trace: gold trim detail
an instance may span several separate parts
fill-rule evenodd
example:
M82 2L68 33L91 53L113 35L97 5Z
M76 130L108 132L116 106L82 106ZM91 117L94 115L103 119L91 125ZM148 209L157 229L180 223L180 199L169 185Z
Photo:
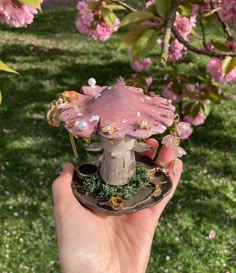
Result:
M149 120L143 119L138 121L137 122L137 123L140 127L142 129L150 129L152 126L152 122L147 121Z
M115 132L120 130L121 129L117 127L115 122L111 123L106 122L106 125L100 130L104 133L106 133L110 135L114 133Z

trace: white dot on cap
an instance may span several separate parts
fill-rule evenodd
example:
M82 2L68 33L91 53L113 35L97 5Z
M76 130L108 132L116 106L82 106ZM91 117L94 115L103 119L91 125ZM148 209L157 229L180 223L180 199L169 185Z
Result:
M88 84L93 88L94 88L96 84L96 80L94 78L90 78L88 81Z

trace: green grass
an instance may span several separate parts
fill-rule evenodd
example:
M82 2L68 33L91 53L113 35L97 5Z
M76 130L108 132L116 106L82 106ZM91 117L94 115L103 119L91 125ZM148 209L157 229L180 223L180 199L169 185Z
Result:
M147 169L140 165L138 165L136 169L136 175L130 179L128 184L120 186L114 186L106 183L105 184L100 175L90 177L85 179L84 184L86 194L93 194L93 193L101 197L110 199L113 196L117 196L121 197L125 199L129 199L139 191L139 190L144 188L151 184L150 183L150 177L148 172Z
M87 83L88 78L95 77L99 85L111 84L115 82L119 75L129 76L132 72L129 67L129 60L125 53L116 51L119 41L119 36L114 36L108 43L109 49L102 43L91 41L77 33L74 28L75 9L67 8L56 10L44 11L29 28L17 30L1 27L0 36L1 59L20 72L21 76L1 74L0 85L3 96L3 102L0 111L0 227L0 272L14 273L33 272L42 273L59 272L51 193L51 184L60 171L64 162L71 161L78 164L73 158L68 136L64 128L56 129L48 126L45 114L51 101L63 90L78 90ZM188 153L184 160L184 172L177 192L165 211L156 230L151 256L147 272L192 273L216 273L235 272L236 265L235 260L236 246L235 231L235 204L236 160L235 145L236 141L235 96L235 85L227 87L225 91L231 98L222 104L214 107L205 125L198 127L190 139L182 144ZM91 159L91 155L85 153L84 144L81 140L79 146L80 161L84 162ZM203 67L208 58L196 57L191 59ZM217 236L212 240L208 239L209 230L215 230ZM154 69L153 73L157 78L160 70Z

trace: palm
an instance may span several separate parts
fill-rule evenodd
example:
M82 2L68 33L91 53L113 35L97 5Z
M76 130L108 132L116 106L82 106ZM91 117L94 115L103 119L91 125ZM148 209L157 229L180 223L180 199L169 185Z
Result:
M80 268L80 272L97 272L98 268L102 272L143 272L147 265L141 261L147 261L149 256L152 239L156 224L156 216L153 212L152 208L141 211L137 213L118 217L113 217L101 215L90 211L77 204L64 214L64 219L60 226L60 233L64 235L59 243L63 245L63 249L60 249L61 262L66 270L64 272L71 272L67 269L76 264ZM139 259L136 257L144 257Z
M131 214L120 216L107 216L95 213L81 206L74 197L71 188L71 182L74 170L73 166L70 164L65 165L63 172L53 183L53 187L54 209L59 249L60 262L63 273L84 273L107 272L111 273L130 272L140 273L145 271L147 265L154 232L157 222L163 210L173 194L180 178L182 167L182 163L180 160L177 169L176 175L173 175L170 168L170 173L174 186L171 194L167 197L159 204L153 207ZM164 166L171 166L173 158L173 150L168 149L163 146L160 152L157 160ZM149 143L153 148L147 155L153 158L158 145L157 142L150 139Z

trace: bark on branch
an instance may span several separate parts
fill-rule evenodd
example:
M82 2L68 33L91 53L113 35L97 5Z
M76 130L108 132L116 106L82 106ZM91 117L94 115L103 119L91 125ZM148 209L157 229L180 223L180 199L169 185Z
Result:
M161 65L166 65L168 58L169 50L169 46L171 35L171 30L174 23L176 17L176 13L180 0L173 0L171 5L171 9L169 14L167 18L166 24L166 28L163 40L162 52L161 53Z
M137 10L124 2L119 0L113 0L113 2L121 6L122 6L128 10L132 12L136 12Z
M229 56L236 56L236 53L232 52L226 52L214 51L206 49L201 49L193 46L186 41L179 33L173 25L172 27L172 32L177 40L185 46L188 50L198 54L200 54L212 57L217 57L219 58Z

